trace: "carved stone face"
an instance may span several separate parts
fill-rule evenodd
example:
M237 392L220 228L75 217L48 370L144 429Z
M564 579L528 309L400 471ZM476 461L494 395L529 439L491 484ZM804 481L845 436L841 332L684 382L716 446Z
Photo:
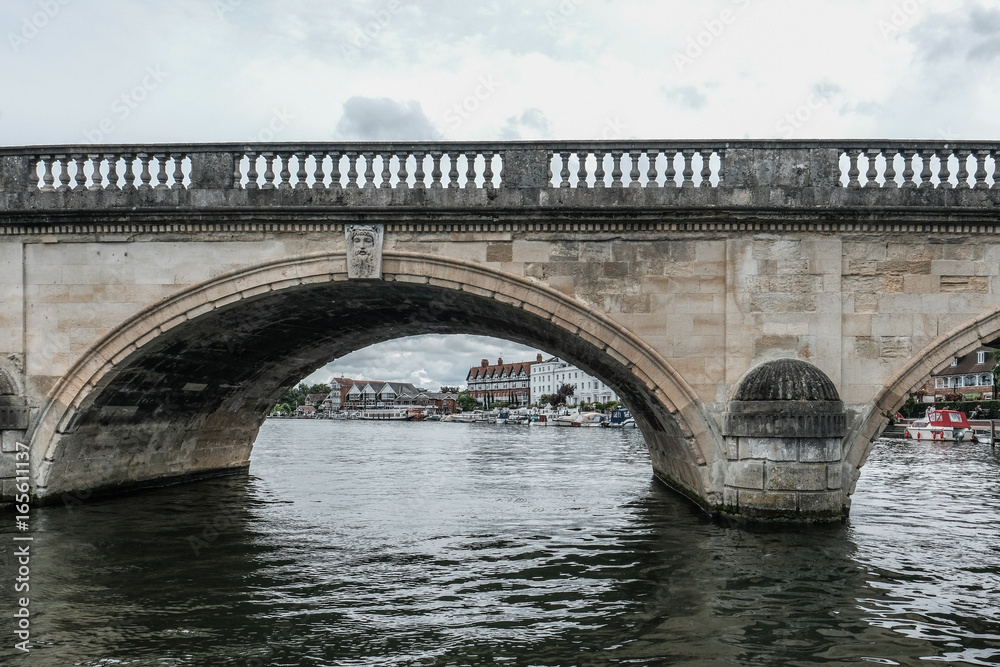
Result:
M371 234L362 230L357 230L354 235L354 253L357 255L362 255L366 256L371 254L374 244L374 240Z
M382 275L381 266L381 251L384 227L380 225L348 225L346 229L348 278L381 279Z

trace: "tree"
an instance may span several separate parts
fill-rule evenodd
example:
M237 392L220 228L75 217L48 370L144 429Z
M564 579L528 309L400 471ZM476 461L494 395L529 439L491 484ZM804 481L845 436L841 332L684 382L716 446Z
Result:
M328 395L332 390L330 384L321 383L319 384L315 384L308 388L307 394L321 394Z
M475 410L478 406L478 401L468 392L462 392L458 394L456 401L461 410L466 411Z
M568 398L574 395L575 389L571 384L564 384L559 387L556 393L551 395L549 398L549 404L553 407L557 407L561 405L565 405Z
M456 386L441 386L438 393L445 393L460 394L460 389Z
M539 407L543 407L546 405L550 404L550 400L551 396L548 394L542 394L539 398L537 403Z

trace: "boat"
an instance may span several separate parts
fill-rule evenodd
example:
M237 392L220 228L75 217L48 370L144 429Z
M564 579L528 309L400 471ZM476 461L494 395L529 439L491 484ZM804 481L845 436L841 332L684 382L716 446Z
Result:
M531 426L547 426L549 423L547 414L539 414L532 419L530 423Z
M622 428L636 428L636 423L630 412L627 408L619 408L612 411L608 419L604 422L604 426Z
M367 409L361 411L358 418L362 420L393 421L408 421L414 417L409 410L404 408L397 409L389 408L377 409Z
M598 427L602 425L605 419L605 415L594 412L584 412L581 413L562 415L555 418L552 423L557 426L582 427Z
M924 418L915 420L906 426L904 432L904 438L919 440L956 441L960 442L964 440L977 441L976 434L963 412L952 410L929 410Z

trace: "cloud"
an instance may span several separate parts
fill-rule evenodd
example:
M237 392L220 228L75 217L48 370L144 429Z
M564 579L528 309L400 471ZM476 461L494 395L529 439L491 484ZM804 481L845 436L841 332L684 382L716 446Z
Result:
M387 98L352 97L343 103L343 114L336 127L335 133L338 139L354 141L409 141L436 140L441 138L441 134L424 113L418 101L400 102Z
M505 340L485 336L429 334L398 339L370 346L334 360L310 375L305 381L309 384L328 381L333 377L388 381L411 382L416 386L436 391L442 386L464 386L469 369L480 364L482 359L488 359L492 364L502 357L506 363L534 360L539 352L545 357L552 356L543 351Z
M905 34L905 38L916 46L923 60L940 65L961 66L967 63L978 65L986 64L1000 58L1000 8L973 6L960 11L940 12L930 14Z
M691 85L668 88L665 91L667 97L684 107L693 110L699 110L705 107L708 100L706 96L698 90L697 86Z
M546 139L552 136L551 124L542 111L536 108L526 109L520 116L513 116L508 118L500 132L500 140L517 140Z

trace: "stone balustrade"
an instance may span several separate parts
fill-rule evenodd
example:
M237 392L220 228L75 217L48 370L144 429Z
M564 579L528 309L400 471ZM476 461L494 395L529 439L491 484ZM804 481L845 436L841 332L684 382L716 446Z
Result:
M700 216L706 209L729 210L742 217L766 212L787 217L791 212L812 211L811 217L829 219L828 211L862 211L884 206L926 212L938 210L938 217L953 222L960 217L991 223L1000 200L997 172L1000 143L867 140L859 141L776 141L484 142L350 143L39 146L0 149L0 212L38 215L50 210L179 208L314 207L382 207L486 209L532 207L542 210L608 208L632 209L645 216L652 211L672 211L671 216Z
M841 159L841 184L849 188L905 188L982 189L1000 188L997 166L1000 149L996 145L968 144L935 144L924 142L900 142L886 147L878 147L878 144L853 145L845 147ZM878 142L884 146L890 142Z

